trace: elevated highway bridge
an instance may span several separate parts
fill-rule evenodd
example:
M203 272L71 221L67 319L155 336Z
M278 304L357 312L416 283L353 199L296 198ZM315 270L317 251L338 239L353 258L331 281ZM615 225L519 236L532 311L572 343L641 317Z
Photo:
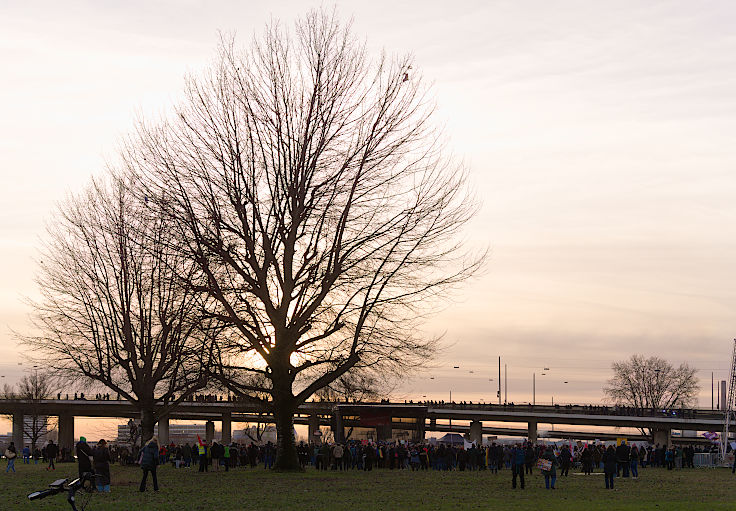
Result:
M550 406L437 403L387 403L308 402L300 406L294 422L308 425L310 439L315 438L315 432L323 425L333 426L336 439L344 438L344 427L368 427L376 429L376 439L391 438L394 430L409 430L414 438L423 438L427 431L468 433L472 441L480 441L483 435L520 436L536 442L539 424L605 427L611 430L596 432L551 430L547 435L552 438L599 439L611 439L623 435L615 428L638 428L652 431L654 443L671 444L673 430L698 432L707 431L720 431L724 428L722 412L705 409L692 409L667 411L595 406L565 405ZM126 400L69 400L63 399L35 401L12 400L0 400L0 414L12 416L14 441L19 447L24 444L22 429L25 415L39 415L58 416L59 444L63 447L72 447L74 440L74 417L139 418L139 411ZM211 441L214 434L214 422L220 422L223 442L231 442L232 422L272 422L272 416L263 405L229 401L186 401L181 403L166 417L159 420L159 437L162 442L168 442L169 420L207 420L207 435ZM516 427L497 427L498 423L516 424ZM697 441L695 437L681 440Z

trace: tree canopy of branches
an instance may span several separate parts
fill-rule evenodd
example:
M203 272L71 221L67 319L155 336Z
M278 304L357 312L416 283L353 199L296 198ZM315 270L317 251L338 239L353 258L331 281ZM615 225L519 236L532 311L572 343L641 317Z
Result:
M695 403L699 387L696 370L685 363L676 368L666 360L656 357L645 358L641 355L632 355L629 360L612 363L613 377L607 381L604 392L607 397L617 404L631 406L643 409L669 409L689 406Z
M327 13L317 10L298 22L293 33L273 24L248 49L238 50L232 40L223 40L217 62L202 76L188 79L185 100L171 119L153 125L142 123L122 155L128 169L139 173L147 194L174 228L184 257L196 263L197 271L184 276L190 287L207 294L214 301L209 313L229 329L221 344L221 364L214 376L233 392L257 400L274 414L279 437L275 469L298 469L293 433L293 415L298 405L351 370L366 367L392 376L421 365L434 351L437 340L420 336L420 321L437 303L438 294L474 274L485 256L467 253L457 235L476 209L468 193L465 170L446 154L442 138L430 122L433 106L410 57L370 59L349 29Z
M163 220L150 212L146 202L135 197L125 177L112 177L94 182L87 190L60 205L58 214L48 229L49 240L45 248L37 280L42 298L34 304L34 319L40 333L23 339L39 356L53 359L55 368L67 379L103 385L133 403L141 411L142 433L145 439L152 437L155 422L181 400L205 386L213 353L212 342L214 332L205 328L201 318L201 294L187 288L179 277L195 270L194 265L173 248L176 244L175 234Z
M24 401L26 413L24 417L23 435L31 444L31 451L34 451L40 439L57 426L55 418L46 414L42 400L51 398L53 391L52 379L46 373L39 371L34 371L23 376L16 387L5 384L1 395L2 399L16 399Z

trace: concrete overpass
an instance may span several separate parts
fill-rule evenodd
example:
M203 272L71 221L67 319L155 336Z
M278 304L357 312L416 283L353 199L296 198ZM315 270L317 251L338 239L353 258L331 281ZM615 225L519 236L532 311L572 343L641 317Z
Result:
M336 429L336 438L342 438L345 426L376 427L377 438L391 438L393 429L413 431L415 438L423 438L427 431L469 433L471 440L480 441L483 434L521 436L536 442L539 424L594 426L616 428L643 428L653 430L655 443L671 444L671 430L700 431L721 431L723 426L722 412L699 409L674 412L639 411L623 408L581 406L577 405L557 406L421 403L355 403L309 402L300 406L294 423L308 425L310 440L321 425L330 425ZM36 413L59 417L59 445L72 448L74 441L74 417L139 418L139 413L130 402L119 400L46 400L40 401L0 400L0 414L12 416L14 441L18 447L24 445L22 429L25 415ZM169 420L206 420L208 440L214 436L214 422L221 422L222 440L230 443L233 422L271 422L272 418L262 406L247 403L224 401L208 402L189 401L180 403L166 418L159 419L159 439L168 443ZM618 433L559 432L560 436L564 434L579 439L607 439L622 435ZM483 422L526 424L526 428L483 427Z

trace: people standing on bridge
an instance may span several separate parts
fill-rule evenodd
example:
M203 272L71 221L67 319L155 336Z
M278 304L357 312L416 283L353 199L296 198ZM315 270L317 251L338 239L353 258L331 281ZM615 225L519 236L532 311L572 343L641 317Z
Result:
M606 489L614 489L614 480L617 470L617 460L616 453L612 445L609 445L602 457L605 479Z
M14 464L15 464L15 460L17 456L17 450L15 446L14 442L11 441L9 445L6 449L4 454L7 460L6 474L7 473L12 470L13 474L16 472Z
M156 493L159 489L157 475L157 468L159 456L158 438L154 435L143 448L140 461L143 474L139 489L140 492L145 492L147 479L149 472L151 473L153 482L153 488Z
M525 450L517 443L511 451L512 484L512 489L517 488L517 475L520 481L521 490L525 488L525 479L524 475L525 465Z
M78 468L79 476L81 479L84 473L93 473L92 465L90 459L93 453L84 436L81 436L79 441L75 447L76 454L78 461Z

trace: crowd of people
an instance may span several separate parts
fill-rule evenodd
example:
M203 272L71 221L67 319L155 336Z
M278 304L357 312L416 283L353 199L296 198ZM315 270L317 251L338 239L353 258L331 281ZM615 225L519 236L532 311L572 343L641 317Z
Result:
M494 474L508 470L513 488L525 488L525 478L537 468L544 477L546 488L555 489L558 476L565 477L574 469L586 474L603 470L606 488L614 488L614 477L638 478L640 468L655 467L670 470L695 467L694 459L697 452L710 452L711 448L690 446L629 445L625 442L615 445L574 443L554 444L531 443L503 444L494 442L484 446L405 441L395 442L374 442L353 440L343 443L299 443L296 449L302 468L341 471L351 470L370 471L376 469L420 471L467 471L486 470ZM201 472L261 467L265 469L272 469L277 449L271 441L258 445L254 442L224 444L199 440L191 443L160 445L155 436L139 448L124 445L111 446L102 438L92 448L83 436L74 448L80 476L86 472L95 473L98 491L110 492L110 463L139 464L143 472L139 491L145 491L148 475L152 478L154 491L158 490L157 466L170 463L176 469L196 468ZM19 454L12 441L4 453L9 463L5 472L14 471L16 458L21 457L24 463L47 463L46 470L55 470L55 461L74 461L71 450L59 447L51 440L46 446L33 452L26 446Z

